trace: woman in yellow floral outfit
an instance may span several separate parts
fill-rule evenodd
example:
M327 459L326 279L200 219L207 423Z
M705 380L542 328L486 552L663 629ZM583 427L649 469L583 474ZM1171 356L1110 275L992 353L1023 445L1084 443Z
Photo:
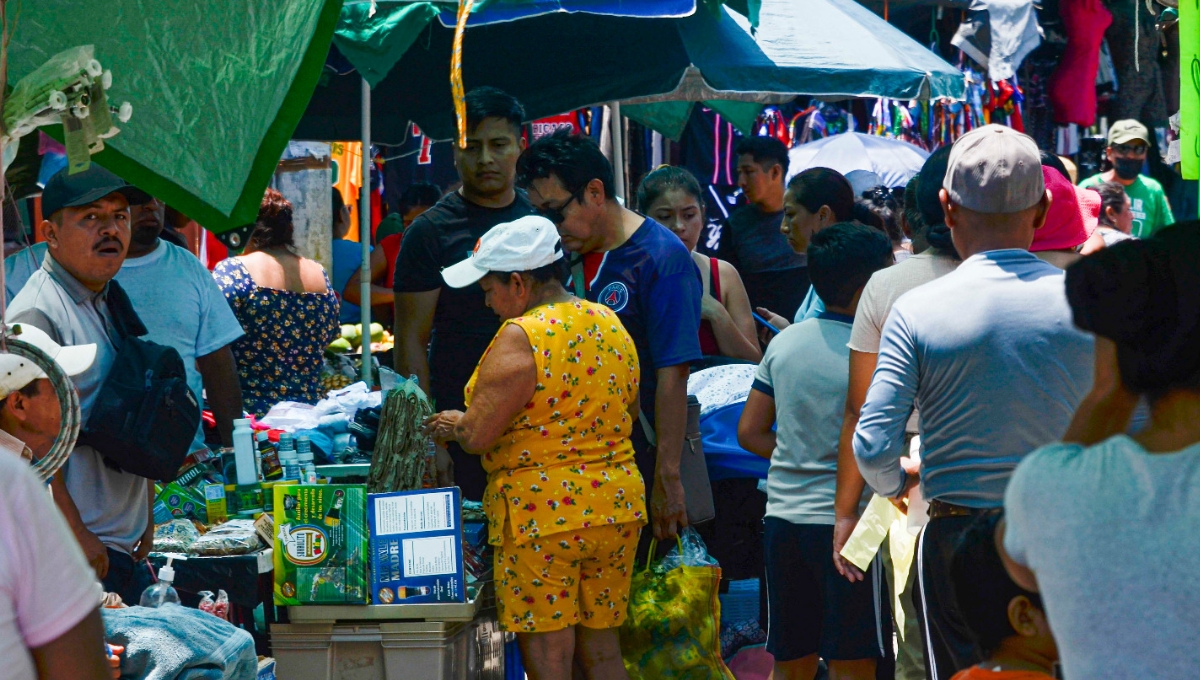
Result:
M568 269L554 225L544 217L532 216L494 227L481 238L473 257L442 271L447 284L455 288L480 283L491 308L505 320L465 389L467 412L447 411L431 417L428 428L439 440L457 440L466 451L480 454L489 477L483 505L490 521L489 541L495 546L495 574L501 627L517 633L526 666L532 679L569 680L576 662L590 678L626 678L616 628L624 622L638 536L646 520L645 489L628 437L635 424L639 368L633 341L615 314L606 307L575 298L562 287Z

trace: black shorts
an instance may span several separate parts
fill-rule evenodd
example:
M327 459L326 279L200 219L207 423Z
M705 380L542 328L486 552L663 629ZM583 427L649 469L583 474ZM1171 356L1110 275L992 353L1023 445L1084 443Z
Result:
M890 658L892 652L890 600L878 555L862 580L854 584L838 573L832 562L833 525L796 524L774 517L766 517L764 536L768 607L768 630L767 649L777 661L792 661L816 653L827 661L841 661Z

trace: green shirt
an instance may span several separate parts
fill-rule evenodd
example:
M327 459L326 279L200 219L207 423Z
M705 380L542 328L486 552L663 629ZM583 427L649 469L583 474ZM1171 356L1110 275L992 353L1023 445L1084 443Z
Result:
M1155 180L1140 174L1125 190L1130 199L1132 216L1132 235L1138 238L1146 238L1162 227L1173 224L1175 220L1161 184ZM1102 174L1096 174L1079 183L1082 188L1092 188L1104 182Z

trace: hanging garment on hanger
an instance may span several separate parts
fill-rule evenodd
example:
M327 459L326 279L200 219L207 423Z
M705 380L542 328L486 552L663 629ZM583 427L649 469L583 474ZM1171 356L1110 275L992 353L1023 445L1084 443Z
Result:
M1060 0L1060 12L1064 28L1067 34L1067 45L1059 64L1050 80L1049 93L1056 124L1063 125L1072 123L1089 128L1095 121L1097 100L1095 85L1100 64L1101 45L1106 30L1112 22L1112 15L1100 0Z

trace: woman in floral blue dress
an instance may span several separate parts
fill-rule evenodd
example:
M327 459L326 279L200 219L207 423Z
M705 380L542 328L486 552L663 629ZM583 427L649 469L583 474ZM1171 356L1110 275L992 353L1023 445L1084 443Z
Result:
M239 371L245 410L260 417L281 400L316 404L323 396L320 385L324 349L339 335L339 302L322 265L294 253L292 206L277 190L268 189L261 205L255 228L242 255L224 260L215 267L214 276L246 333L232 345Z

